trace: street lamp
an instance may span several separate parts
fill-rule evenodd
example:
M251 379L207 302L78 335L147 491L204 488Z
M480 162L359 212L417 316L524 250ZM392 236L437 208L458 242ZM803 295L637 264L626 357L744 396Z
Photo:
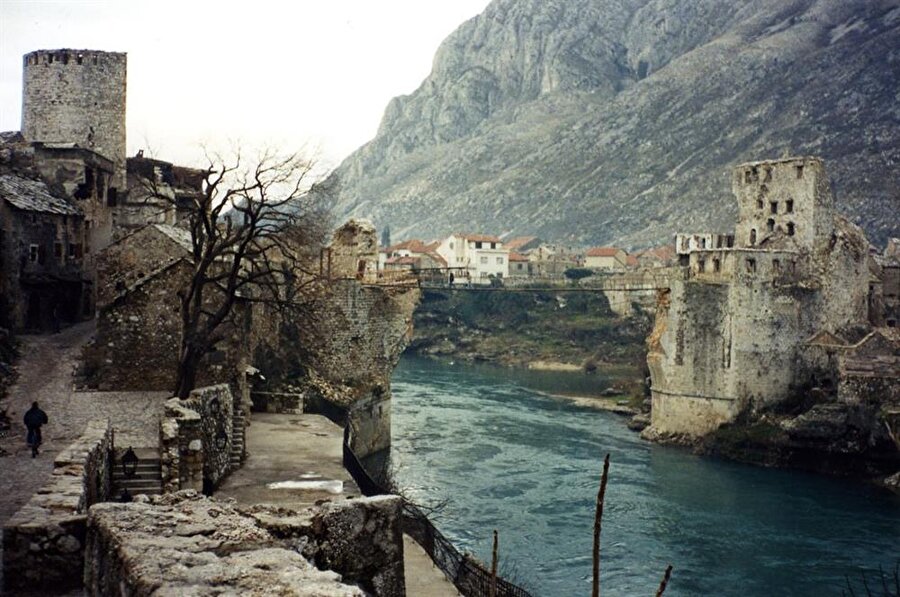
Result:
M218 451L223 451L227 444L228 437L226 433L223 429L219 429L219 430L215 438L215 444Z
M122 471L125 477L129 478L135 476L139 459L132 447L129 447L121 458Z

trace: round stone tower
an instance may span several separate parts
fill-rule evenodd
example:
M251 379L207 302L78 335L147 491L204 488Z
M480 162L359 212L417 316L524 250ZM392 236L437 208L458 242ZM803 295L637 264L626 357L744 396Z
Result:
M34 51L24 56L24 71L22 133L29 142L74 143L94 151L115 162L123 183L126 154L126 85L127 55L123 53L88 50L59 49Z

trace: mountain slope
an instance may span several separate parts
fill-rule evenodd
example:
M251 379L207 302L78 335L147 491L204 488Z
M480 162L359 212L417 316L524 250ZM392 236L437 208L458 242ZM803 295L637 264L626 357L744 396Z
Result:
M376 138L346 159L335 173L341 184L337 213L373 217L379 225L390 225L396 236L437 236L453 230L528 233L585 243L617 242L632 247L667 240L677 231L727 231L737 213L728 186L731 166L742 161L792 154L814 154L826 158L841 209L862 225L875 242L900 234L900 8L900 0L749 0L740 4L727 0L495 0L483 14L465 23L443 43L435 58L433 71L414 94L391 100Z

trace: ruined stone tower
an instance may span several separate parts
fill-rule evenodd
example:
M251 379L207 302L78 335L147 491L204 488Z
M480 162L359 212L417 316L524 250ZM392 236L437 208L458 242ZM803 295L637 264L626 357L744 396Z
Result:
M24 55L24 65L22 132L28 142L51 143L73 143L96 152L114 162L116 171L113 186L124 189L125 183L126 136L126 81L127 57L125 53L84 50L60 49L56 50L40 50Z

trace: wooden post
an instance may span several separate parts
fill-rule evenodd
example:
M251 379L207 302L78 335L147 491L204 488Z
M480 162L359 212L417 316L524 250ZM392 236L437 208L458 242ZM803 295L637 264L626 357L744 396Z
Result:
M492 554L491 577L489 592L489 597L496 597L497 583L498 552L498 532L495 528L493 532L493 545Z
M655 597L662 597L664 592L671 577L671 573L673 568L672 565L668 565L665 571L664 576Z
M608 453L605 457L604 462L600 486L597 498L594 524L593 535L593 576L592 597L599 597L600 593L599 588L600 539L602 517L603 513L605 494L608 478L608 474L610 457Z

